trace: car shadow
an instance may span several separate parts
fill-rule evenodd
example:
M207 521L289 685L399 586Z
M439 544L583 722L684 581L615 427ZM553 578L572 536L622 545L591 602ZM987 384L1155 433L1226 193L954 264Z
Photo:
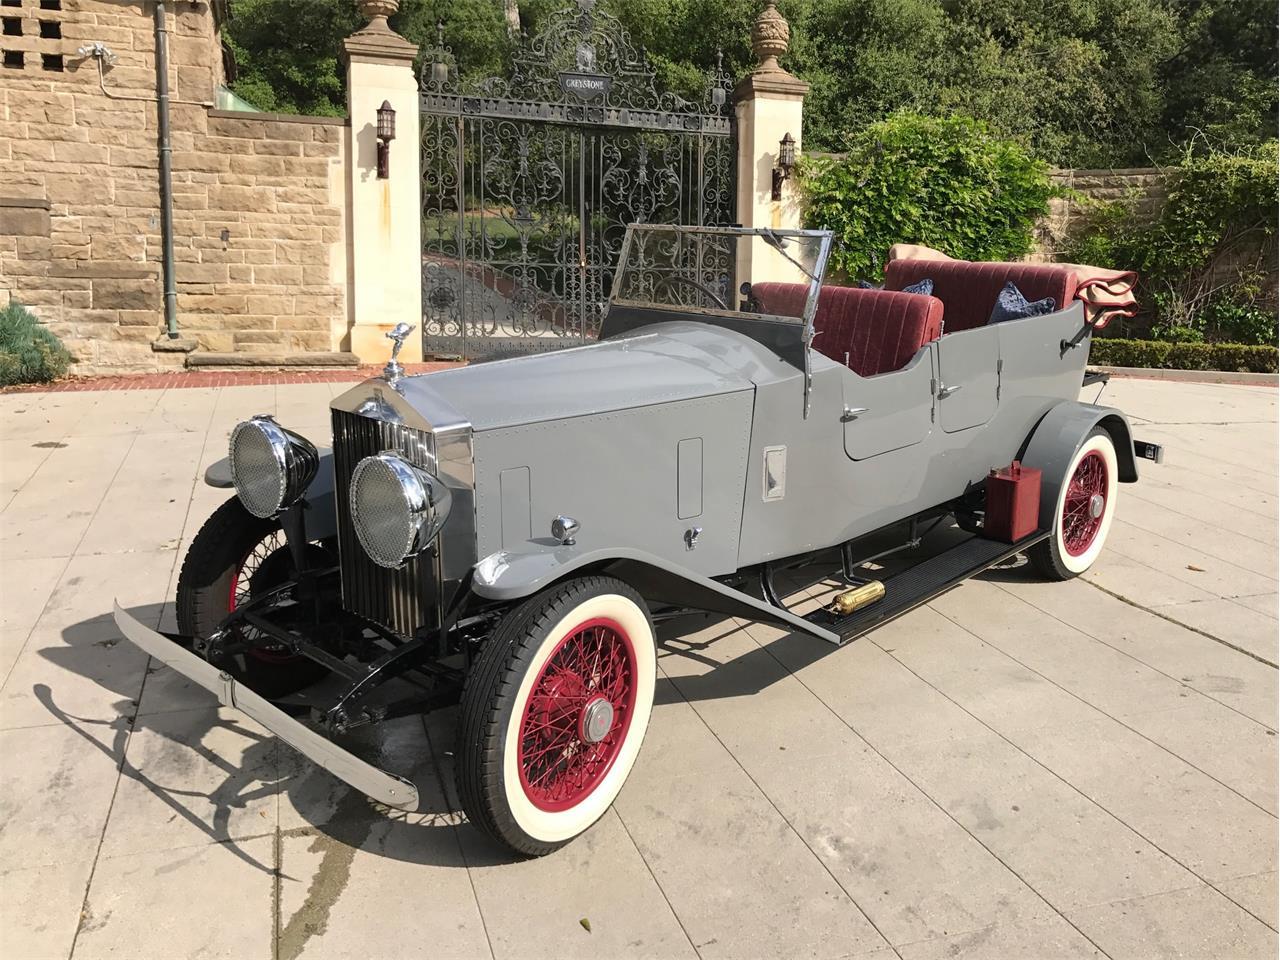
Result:
M381 857L440 866L464 867L477 856L492 862L518 859L465 821L445 768L451 763L451 750L442 748L452 730L418 716L398 721L388 744L369 737L353 737L352 748L371 761L408 776L419 786L419 808L402 812L380 805L313 764L253 722L217 709L217 703L197 690L191 691L193 702L144 713L148 684L170 669L149 659L141 684L136 671L103 673L92 670L83 653L90 644L115 644L104 640L104 617L95 617L63 629L64 646L50 646L38 652L60 671L79 674L120 698L110 704L111 718L84 716L60 704L56 680L34 684L31 692L44 710L107 757L123 776L142 786L170 810L169 820L182 820L253 868L275 875L279 865L258 859L240 844L252 831L232 828L233 815L249 804L279 795L281 809L290 808L297 826L279 824L282 837L323 834L343 845ZM194 789L180 782L194 760L216 770L222 779L212 790ZM130 739L142 735L163 739L164 750L148 749L148 756L170 761L159 771L151 762L129 759ZM235 760L228 760L206 744L229 733L245 743ZM128 611L144 623L157 623L161 604L134 606ZM415 740L421 751L411 757ZM172 722L181 713L183 723Z
M232 829L233 815L249 804L276 795L294 813L298 826L280 825L284 837L318 832L348 847L407 862L459 867L512 862L518 858L470 824L457 801L452 776L453 710L397 721L393 744L356 736L349 747L372 762L410 777L419 787L420 801L417 811L402 812L379 805L298 755L292 748L248 722L218 711L213 700L195 691L196 702L143 713L148 684L167 668L149 659L141 689L136 671L98 671L85 656L86 649L127 641L104 639L104 617L98 616L65 628L62 645L37 651L60 671L78 674L116 695L110 718L81 716L60 704L56 681L34 684L32 694L48 713L104 754L126 777L145 788L179 818L256 869L275 874L279 866L256 859L238 843L245 831ZM726 660L713 652L744 629L738 621L698 613L663 623L658 629L659 665L681 659L699 666L698 673L660 670L654 701L658 705L750 696L841 649L800 633L784 633L766 642L753 635L750 649ZM169 772L181 775L183 763L159 773L128 759L130 738L143 733L169 741L165 758L188 751L224 778L209 792L164 781ZM1021 554L983 573L979 579L995 582L1028 582L1038 577ZM220 756L207 742L228 733L248 742L234 763ZM162 604L137 606L128 611L144 623L158 622ZM196 798L212 807L212 816L183 802ZM180 712L191 722L176 726L168 720ZM803 589L803 576L789 581L788 589Z

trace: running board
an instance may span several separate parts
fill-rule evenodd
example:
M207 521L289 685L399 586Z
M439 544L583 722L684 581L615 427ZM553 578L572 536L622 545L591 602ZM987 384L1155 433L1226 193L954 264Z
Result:
M804 619L839 636L837 645L842 645L930 600L955 586L1048 537L1051 531L1041 530L1013 544L976 536L884 580L885 594L883 598L849 615L842 617L824 608L807 615Z

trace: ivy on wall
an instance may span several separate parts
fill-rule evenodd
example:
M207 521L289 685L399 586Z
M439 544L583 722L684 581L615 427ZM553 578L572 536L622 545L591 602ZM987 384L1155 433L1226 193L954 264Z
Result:
M835 232L832 265L850 278L880 280L889 247L898 242L925 244L956 258L971 260L1011 260L1032 250L1034 225L1058 190L1050 180L1047 165L1034 159L1019 144L993 136L983 123L964 117L940 118L902 112L849 136L847 153L837 157L811 157L803 160L800 172L804 225Z
M1205 155L1188 154L1170 177L1168 199L1154 222L1137 215L1134 200L1095 202L1086 212L1083 227L1076 227L1064 253L1064 259L1139 272L1139 299L1148 312L1151 333L1156 339L1265 344L1276 343L1276 212L1280 197L1276 141L1237 153L1211 152Z

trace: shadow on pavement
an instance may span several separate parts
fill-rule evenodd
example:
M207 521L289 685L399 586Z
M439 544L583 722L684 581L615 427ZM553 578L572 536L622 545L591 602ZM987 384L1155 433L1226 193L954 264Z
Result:
M140 712L155 676L169 670L149 660L140 695L137 671L90 671L84 651L102 643L104 619L99 616L64 629L64 646L39 650L59 671L77 673L118 696L111 719L79 716L60 705L55 684L33 685L33 694L46 711L111 759L124 776L142 786L211 842L223 843L248 865L271 874L278 868L246 853L233 838L232 815L251 803L278 795L282 815L287 809L298 824L278 823L282 835L301 835L317 831L350 848L362 848L380 857L445 866L510 863L515 857L468 824L456 801L452 780L453 710L401 720L347 743L355 752L386 768L410 777L420 788L420 809L409 813L381 807L306 760L276 738L237 716L220 715L215 701L197 688L150 692L171 702L159 709ZM786 634L730 659L717 658L712 651L741 630L735 621L694 614L659 626L659 664L678 658L699 664L706 672L657 679L656 705L749 696L840 649L800 634ZM162 771L142 769L126 756L131 737L144 733L166 740L172 749L158 755L170 765ZM224 779L210 792L182 784L192 759L180 760L183 750L219 773ZM1030 581L1038 576L1020 554L980 576L995 582ZM246 744L233 762L206 744L209 740L230 735ZM133 607L130 612L146 623L158 622L162 604ZM185 799L198 799L212 806L212 816L187 806ZM788 586L802 590L804 576L794 579ZM178 713L187 720L180 725L171 721ZM244 840L249 831L234 830Z
M56 682L34 684L32 693L47 712L110 758L123 775L142 786L172 811L169 820L181 819L204 834L211 843L222 843L246 864L267 873L276 873L276 864L264 863L245 851L236 841L271 832L231 828L233 815L250 803L278 795L282 814L287 807L298 825L279 824L283 836L321 833L345 845L381 856L427 864L463 867L460 832L468 833L467 844L487 859L514 859L465 822L441 769L438 742L453 731L441 729L434 717L429 731L425 718L406 718L376 738L352 738L352 748L372 761L410 777L419 786L420 807L411 813L382 807L314 765L253 722L237 716L220 715L216 701L197 688L183 689L162 709L140 713L156 674L173 672L149 659L141 694L136 670L109 676L91 675L85 667L86 636L101 644L104 618L96 617L63 629L66 646L45 648L39 652L62 672L77 673L121 698L111 705L114 718L84 717L60 706ZM127 756L130 740L141 733L164 739L166 747L140 766ZM213 790L195 789L183 783L198 762L224 777ZM209 740L229 735L244 745L232 760L207 745ZM129 612L145 623L157 623L162 604L131 607ZM184 800L200 800L193 810ZM213 815L197 808L210 804Z

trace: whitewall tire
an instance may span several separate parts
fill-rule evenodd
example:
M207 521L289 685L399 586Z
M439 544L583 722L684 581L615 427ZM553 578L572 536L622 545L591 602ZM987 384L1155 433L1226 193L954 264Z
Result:
M1113 441L1105 428L1094 429L1073 455L1064 474L1055 508L1052 533L1048 539L1036 545L1029 553L1029 557L1039 570L1050 579L1065 580L1077 576L1090 568L1101 553L1114 518L1118 486L1118 462Z
M653 625L642 598L626 584L608 577L583 577L553 587L510 612L481 651L470 672L461 707L455 756L457 784L464 809L474 824L514 850L531 856L548 853L582 833L605 813L620 791L639 752L652 709L656 671L656 647Z

